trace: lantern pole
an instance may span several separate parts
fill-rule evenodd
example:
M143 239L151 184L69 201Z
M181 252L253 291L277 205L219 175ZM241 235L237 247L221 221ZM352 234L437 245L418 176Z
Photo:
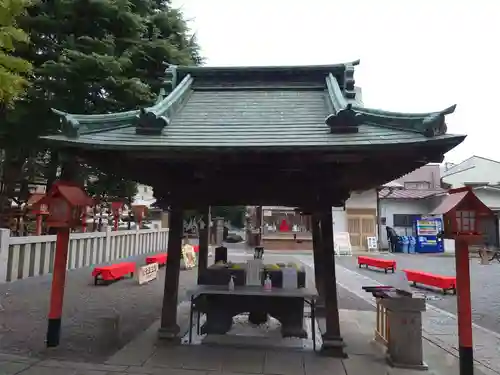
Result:
M42 217L41 213L37 213L36 216L36 227L35 232L37 236L40 236L42 231Z
M55 347L59 345L61 328L61 320L63 304L67 261L69 240L70 238L70 228L66 227L60 227L57 232L57 236L51 290L50 307L48 319L48 327L46 341L47 347Z
M473 375L474 371L473 356L473 347L472 343L473 339L472 330L472 316L471 303L470 280L469 248L467 239L462 235L457 235L456 240L455 258L456 264L456 280L458 324L459 344L459 361L460 375Z

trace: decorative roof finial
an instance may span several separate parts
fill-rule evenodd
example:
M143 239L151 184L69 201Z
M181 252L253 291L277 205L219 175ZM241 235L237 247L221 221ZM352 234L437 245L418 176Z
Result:
M80 133L80 125L79 121L69 114L65 114L65 115L60 117L61 129L62 133L66 136L70 138L78 138Z
M169 126L169 119L164 116L159 116L151 111L147 111L143 108L141 108L139 113L135 119L136 130L136 134L141 135L161 135L164 127Z
M359 129L358 130L359 125L363 122L364 118L363 114L358 113L352 109L352 105L347 103L347 107L339 111L335 114L330 114L325 120L325 122L330 128L331 133L336 134L354 133L358 133Z

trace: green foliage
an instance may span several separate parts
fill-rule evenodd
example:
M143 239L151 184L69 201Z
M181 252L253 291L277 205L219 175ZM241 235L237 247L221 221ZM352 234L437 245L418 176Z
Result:
M11 55L15 49L17 43L28 43L28 34L17 26L16 19L24 13L28 4L25 0L0 0L0 103L5 106L9 106L23 94L28 84L27 76L32 71L32 66L30 62L22 58Z
M51 107L70 113L95 114L135 109L141 106L153 104L162 85L166 67L170 64L198 64L202 61L195 38L190 34L181 12L171 7L169 1L159 0L70 0L34 1L23 14L19 6L23 0L0 0L6 9L13 9L10 14L20 14L17 25L24 33L15 33L12 28L5 28L5 35L11 35L12 40L0 33L0 44L6 52L11 44L15 47L9 62L31 61L33 68L33 74L25 97L12 108L0 113L0 148L9 148L13 160L24 159L32 152L48 153L44 146L39 140L39 136L57 131L60 126L58 118L51 113ZM86 181L90 188L103 194L128 197L135 184L84 166L82 179ZM0 25L16 27L3 21L9 19L0 7ZM4 85L1 67L3 61L0 56L0 91ZM20 43L29 31L31 43ZM15 89L16 85L10 82L9 87ZM15 183L4 178L6 184Z

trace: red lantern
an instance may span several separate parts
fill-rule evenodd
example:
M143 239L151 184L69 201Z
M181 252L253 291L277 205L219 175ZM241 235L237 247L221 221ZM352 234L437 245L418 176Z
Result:
M458 329L458 343L461 374L472 374L474 365L473 356L472 313L471 304L469 251L469 245L484 240L483 235L480 231L483 227L483 222L495 220L493 212L476 196L470 187L452 189L442 202L431 214L438 215L443 215L444 223L444 237L455 239L455 257Z
M143 205L133 205L132 208L139 230L140 229L142 221L147 212L147 206Z
M42 222L43 216L48 215L48 206L45 204L40 204L40 200L42 200L46 195L42 193L35 193L30 196L27 202L28 207L31 207L31 213L36 216L36 224L35 235L41 235L42 229Z
M117 231L118 229L118 225L119 217L122 211L123 207L124 204L121 202L115 201L117 202L111 202L111 207L114 219L114 230Z
M93 201L80 186L76 184L62 181L57 181L52 186L50 190L45 197L40 200L38 204L48 206L48 211L47 226L63 228L73 228L81 225L82 215L85 211L87 206L91 206Z
M39 201L39 205L48 205L48 212L47 225L58 228L52 278L50 305L48 320L47 339L46 341L47 347L54 347L59 345L62 312L67 261L70 236L70 229L81 225L83 215L87 207L92 205L93 201L79 185L69 182L57 181L52 186L46 196Z
M470 187L465 187L456 189L449 190L449 194L435 210L430 214L437 215L443 215L444 231L444 236L447 238L468 237L469 242L480 240L482 237L481 229L483 228L483 223L487 220L492 220L494 215L492 211L476 196Z

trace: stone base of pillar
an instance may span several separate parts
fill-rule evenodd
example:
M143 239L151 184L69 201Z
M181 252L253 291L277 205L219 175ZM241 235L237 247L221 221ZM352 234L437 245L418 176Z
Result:
M180 327L177 325L175 325L171 327L163 327L159 328L158 333L158 339L162 340L162 341L174 344L180 343L181 339L179 335L180 331Z
M323 342L321 350L321 354L326 356L338 358L346 358L348 357L344 350L345 344L342 337L334 337L323 335Z
M401 364L393 361L390 355L387 355L386 360L388 364L392 367L402 369L406 369L423 371L427 371L428 370L428 366L424 361L420 364Z

